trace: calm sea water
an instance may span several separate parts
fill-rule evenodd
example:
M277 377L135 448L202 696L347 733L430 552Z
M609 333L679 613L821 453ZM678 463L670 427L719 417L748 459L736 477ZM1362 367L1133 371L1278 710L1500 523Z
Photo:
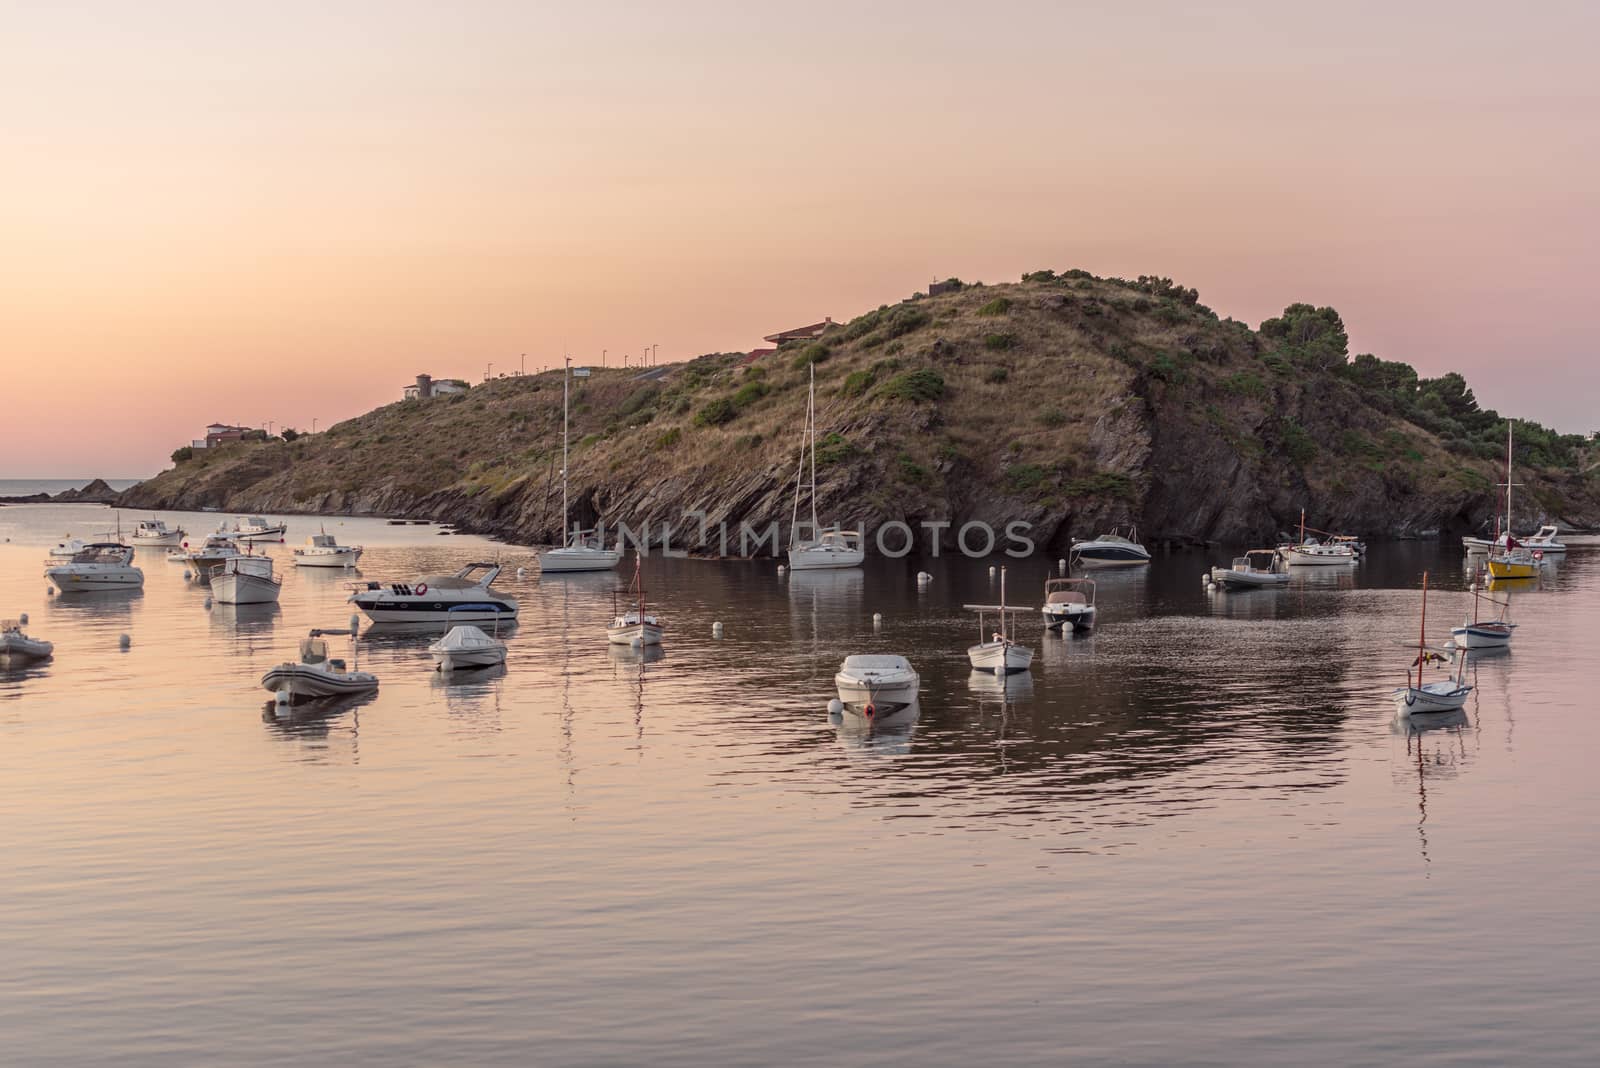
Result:
M1591 846L1600 805L1591 637L1600 625L1600 553L1576 552L1542 588L1516 596L1517 649L1476 663L1466 723L1419 733L1395 722L1386 692L1401 680L1426 567L1440 634L1467 604L1459 555L1424 544L1379 545L1354 573L1317 575L1286 590L1208 595L1198 554L1101 577L1101 625L1092 637L1049 637L1027 622L1035 670L1005 691L968 671L963 652L977 629L960 604L994 596L985 565L959 559L873 561L861 572L780 578L771 562L650 561L651 595L670 625L663 657L644 664L604 644L615 575L537 579L529 551L372 521L328 519L327 530L368 547L363 576L401 579L498 554L523 611L504 671L446 682L429 669L424 636L368 636L358 656L383 682L374 700L278 720L257 680L311 627L346 624L345 574L289 571L276 610L205 608L206 591L149 550L143 594L48 598L40 569L45 545L110 525L100 508L0 507L0 615L31 614L30 631L58 645L52 663L0 675L0 1025L8 1064L1024 1064L1592 1064L1599 1044L1600 862ZM922 714L913 727L874 732L826 714L838 661L856 651L904 652L923 674ZM1012 596L1035 601L1051 561L1012 566ZM294 543L315 521L289 518ZM194 531L218 517L178 516Z

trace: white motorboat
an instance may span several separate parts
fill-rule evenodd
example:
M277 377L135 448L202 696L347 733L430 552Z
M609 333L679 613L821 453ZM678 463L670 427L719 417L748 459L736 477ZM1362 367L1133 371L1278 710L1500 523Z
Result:
M1211 581L1226 588L1240 589L1283 586L1289 582L1291 577L1285 564L1276 549L1254 549L1234 559L1230 567L1212 567L1210 574Z
M964 605L965 609L977 612L980 642L968 648L969 664L976 670L1000 674L1029 671L1034 654L1033 649L1015 642L1015 616L1024 609L1007 606L1005 598L1006 568L1000 570L1000 603L996 605ZM999 629L991 633L985 626L986 616L991 613L997 615Z
M208 578L212 569L230 559L243 555L235 542L224 535L214 534L208 536L199 548L191 549L186 548L181 560L189 564L196 579L201 580Z
M308 537L305 547L293 549L293 564L298 567L349 568L357 564L364 550L362 546L345 546L338 544L337 539L324 531Z
M1471 613L1460 626L1452 629L1452 644L1458 649L1471 649L1475 650L1500 649L1509 647L1516 625L1506 618L1509 613L1510 603L1509 593L1504 601L1497 600L1490 594L1490 603L1500 609L1498 616L1492 620L1480 620L1480 605L1483 595L1482 591L1475 588Z
M1335 546L1344 545L1350 547L1357 557L1364 557L1367 549L1366 544L1353 535L1331 535L1328 539L1328 543Z
M863 654L846 657L835 677L835 683L840 700L848 711L873 719L899 712L917 702L920 683L919 676L907 659L898 655Z
M83 551L84 547L89 543L80 538L69 538L58 543L49 550L49 556L59 558L70 558Z
M87 543L81 551L67 561L47 568L44 575L62 593L141 588L145 577L142 570L131 565L134 551L131 547L113 542Z
M469 624L461 624L451 628L445 636L427 647L437 670L445 671L496 666L505 663L507 652L506 643Z
M249 542L254 541L283 541L287 529L285 523L270 524L263 516L236 516L232 521L221 524L215 533L229 538L235 541Z
M864 532L821 528L817 513L816 464L815 363L810 365L810 380L806 421L803 431L791 521L788 563L790 570L814 570L858 567L864 560ZM805 485L808 456L809 468L810 538L800 538L799 508L802 490Z
M153 546L180 546L186 532L181 527L175 528L168 527L163 520L153 517L151 519L139 521L129 540L135 544Z
M1070 546L1070 555L1085 566L1101 567L1122 566L1134 566L1150 563L1151 555L1145 547L1138 542L1137 528L1131 528L1126 536L1115 529L1110 533L1089 540L1073 541Z
M23 631L21 623L16 620L0 621L0 662L19 663L48 658L53 655L53 643L44 640L32 638Z
M1558 525L1548 524L1540 527L1536 534L1514 539L1519 545L1529 548L1530 552L1537 551L1546 556L1564 556L1568 546L1560 540ZM1495 538L1462 537L1463 548L1470 554L1482 554L1492 552L1505 553L1509 536L1504 533Z
M274 573L272 558L264 556L239 555L230 558L210 570L210 585L216 602L224 604L265 604L278 602L283 579Z
M606 629L609 644L641 647L661 644L665 626L658 617L646 611L644 586L642 579L642 554L637 554L634 579L626 592L633 605L625 610L619 609L614 593L614 618Z
M453 575L424 577L410 583L382 583L374 581L350 585L354 592L347 599L376 623L453 623L514 619L519 608L516 601L491 589L491 585L502 569L499 563L469 563Z
M1407 667L1406 685L1393 691L1392 696L1398 713L1406 715L1459 711L1474 688L1465 682L1466 655L1458 652L1456 670L1446 679L1431 682L1425 681L1425 672L1428 665L1447 663L1449 659L1445 651L1429 646L1426 639L1426 605L1428 577L1424 572L1422 586L1421 626L1415 659ZM1411 672L1413 667L1417 670L1414 679Z
M605 571L615 567L621 558L620 546L614 550L605 548L602 537L595 530L569 530L569 450L571 357L566 357L563 383L563 418L561 483L562 487L562 520L563 544L559 547L541 552L539 556L541 573L564 573Z
M272 693L285 695L289 703L364 693L377 689L379 681L375 675L348 667L343 659L330 657L325 635L351 635L354 651L354 632L348 629L314 629L300 642L298 662L283 662L268 670L261 678L262 687Z
M1073 630L1088 630L1094 627L1096 619L1096 588L1094 580L1086 578L1051 578L1046 581L1044 589L1044 603L1040 611L1047 626L1054 631L1069 625Z

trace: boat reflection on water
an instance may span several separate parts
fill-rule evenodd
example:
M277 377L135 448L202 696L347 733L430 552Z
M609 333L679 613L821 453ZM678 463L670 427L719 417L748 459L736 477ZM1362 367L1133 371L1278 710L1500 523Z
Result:
M46 607L50 612L58 612L64 615L110 619L124 619L131 618L133 607L144 599L143 587L131 587L122 589L102 590L74 593L69 596L55 596L47 598Z
M619 645L607 643L606 648L611 659L618 664L654 664L666 658L665 648L660 645L647 645L643 646Z
M806 608L826 608L833 609L853 606L861 601L865 586L865 574L860 568L840 568L836 569L807 569L786 572L784 579L792 606Z
M507 665L503 662L487 666L455 668L449 671L432 671L430 678L431 689L443 691L448 697L481 695L491 692L493 683L506 677Z
M437 636L446 634L455 624L448 620L436 622L421 621L415 622L397 622L393 621L369 622L360 632L360 637L377 645L408 646L413 644L412 639L421 636ZM514 633L517 625L516 619L485 623L479 626L493 637L504 638Z
M1220 618L1257 620L1290 618L1298 613L1291 599L1291 584L1272 587L1265 587L1230 589L1220 586L1207 588L1207 599L1212 615ZM1318 568L1319 571L1332 570Z
M967 676L968 689L980 697L980 703L997 701L1004 705L1014 700L1031 698L1034 693L1034 680L1031 673L1024 672L1001 675L974 670Z
M904 756L911 752L914 732L921 713L920 700L914 700L888 713L872 717L848 710L837 713L829 713L830 720L836 729L836 741L849 753L868 756Z
M359 757L356 746L359 730L358 709L378 699L378 692L374 690L363 693L311 700L291 705L281 705L270 699L264 703L261 719L274 733L285 737L312 740L329 738L336 726L342 728L345 714L349 712L348 729L352 744L352 759Z
M1418 847L1425 869L1430 869L1433 860L1427 825L1429 817L1430 787L1458 777L1471 758L1473 748L1467 743L1476 733L1472 718L1465 709L1433 713L1397 713L1392 724L1393 732L1405 740L1404 760L1395 767L1396 782L1414 777L1416 782Z
M1289 571L1291 578L1288 589L1333 589L1348 590L1357 588L1356 572L1358 568L1347 566L1291 565Z

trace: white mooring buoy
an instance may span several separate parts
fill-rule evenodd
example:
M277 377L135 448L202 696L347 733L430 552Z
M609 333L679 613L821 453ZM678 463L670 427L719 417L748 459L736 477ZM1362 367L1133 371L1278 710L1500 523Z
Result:
M926 584L931 582L933 578L930 572L921 571L917 573L916 579L919 584Z
M131 644L131 638L129 634L124 633L119 636L119 647L124 650L130 649Z
M844 704L839 698L834 698L829 701L828 706L828 711L831 716L837 717L842 716L845 708Z
M19 617L20 624L26 626L29 622L29 613L22 613Z
M1058 561L1058 570L1063 573L1067 572L1068 562L1066 558L1060 558Z
M183 573L183 578L186 582L192 578L192 572L187 569Z
M883 620L882 613L874 613L872 619L874 628L881 627Z
M526 567L518 567L516 573L516 577L520 580L526 577Z
M997 572L997 568L994 566L989 566L988 573L991 578L995 576Z
M213 598L208 595L204 600L203 604L204 608L209 609L213 607Z
M723 635L723 624L719 620L712 623L712 636L715 638L721 638Z
M786 566L780 563L777 568L777 573L781 575L785 574L787 570Z
M349 629L353 637L358 636L360 625L360 616L353 613L349 620Z

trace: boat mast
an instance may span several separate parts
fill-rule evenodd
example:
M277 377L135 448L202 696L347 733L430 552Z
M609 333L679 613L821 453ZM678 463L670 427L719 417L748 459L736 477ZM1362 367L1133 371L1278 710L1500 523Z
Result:
M1005 589L1006 585L1006 567L1001 567L1000 572L1000 616L1002 644L1009 642L1009 633L1007 629Z
M1512 473L1513 451L1513 422L1508 418L1508 429L1506 471L1506 503L1505 532L1507 540L1507 551L1509 552L1509 545L1512 535Z
M1417 661L1417 689L1421 689L1423 682L1423 669L1425 664L1426 648L1426 602L1428 582L1428 573L1424 571L1422 581L1422 599L1421 626L1419 632L1419 651ZM1408 685L1410 680L1408 669Z
M791 516L791 536L789 544L792 549L799 543L798 532L798 510L801 491L804 480L808 441L812 417L811 402L809 398L805 425L803 429L801 447L798 461L794 497ZM812 378L814 391L814 365L812 365Z
M1300 536L1299 541L1301 545L1305 545L1305 510L1303 506L1301 511L1300 524Z
M562 473L562 546L569 545L568 524L568 479L567 475L568 459L569 391L571 356L567 355L565 359L563 386L563 450Z
M813 539L819 538L816 495L816 431L815 408L815 362L810 364L810 380L808 400L808 422L810 441L810 478L811 530Z

